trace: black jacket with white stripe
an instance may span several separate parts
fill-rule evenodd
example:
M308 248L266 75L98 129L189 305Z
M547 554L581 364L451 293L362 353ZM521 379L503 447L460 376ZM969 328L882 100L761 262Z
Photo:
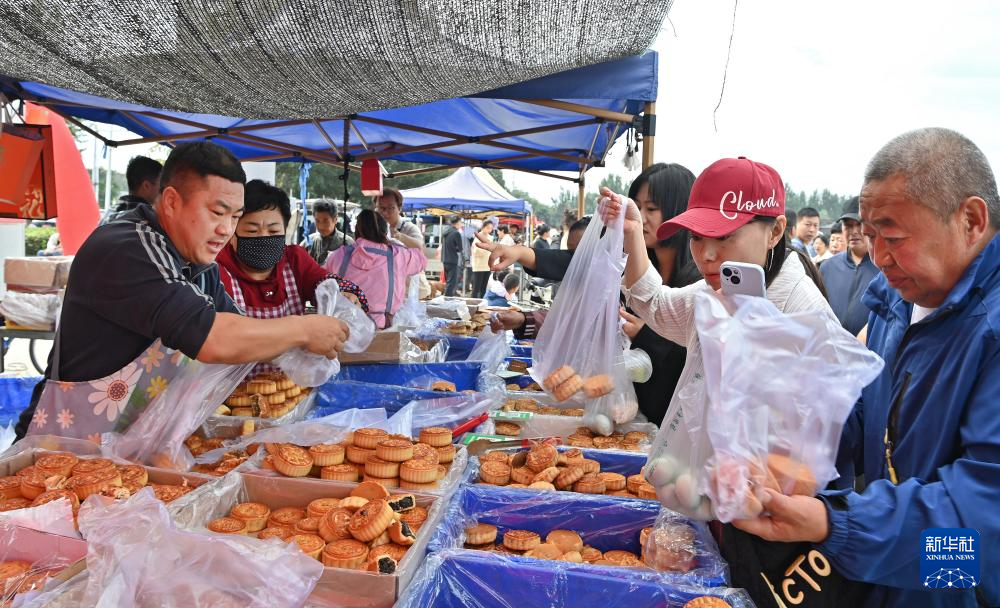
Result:
M58 343L60 357L58 374L54 373L51 357L44 377L73 382L95 380L114 373L135 359L156 340L193 358L198 354L214 322L217 312L240 312L222 286L217 265L194 265L183 259L158 222L154 208L141 204L111 222L97 227L81 247L72 264L60 317ZM25 431L43 382L36 389L31 405L22 416L18 426L19 435Z

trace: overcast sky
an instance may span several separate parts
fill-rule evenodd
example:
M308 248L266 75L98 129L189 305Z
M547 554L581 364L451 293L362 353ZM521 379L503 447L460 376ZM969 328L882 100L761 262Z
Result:
M994 28L1000 23L1000 4L986 0L949 2L846 0L835 2L760 0L739 2L724 98L716 116L718 131L713 127L713 111L718 101L733 16L733 2L721 0L676 0L669 17L677 33L666 22L654 47L660 55L656 161L683 163L696 174L718 158L743 155L772 165L795 190L829 189L840 194L857 193L867 160L892 137L915 127L938 126L953 128L972 138L994 163L1000 162L1000 45ZM558 193L561 182L518 173L513 182L543 201ZM588 183L597 184L606 170L622 173L619 144L608 168L588 171Z
M894 135L923 126L945 126L964 132L995 162L1000 162L1000 45L994 29L1000 22L1000 3L978 0L934 3L910 0L844 0L824 3L783 0L744 0L739 5L724 98L713 128L713 112L720 94L733 13L731 0L677 0L654 46L660 55L656 161L682 163L696 173L718 158L743 155L771 164L795 190L829 189L840 194L857 193L867 159ZM568 183L562 181L507 171L506 180L546 203ZM588 183L596 185L608 170L626 175L618 145L608 160L608 168L588 171ZM123 170L128 157L143 152L136 147L115 152L115 167Z

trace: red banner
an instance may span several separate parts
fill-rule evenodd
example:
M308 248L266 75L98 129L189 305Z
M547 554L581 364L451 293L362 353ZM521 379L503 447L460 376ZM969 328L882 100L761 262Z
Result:
M52 146L51 129L46 126L5 124L0 132L0 217L32 219L46 219L44 200L44 170L42 166L46 146L48 150L49 165L51 168Z

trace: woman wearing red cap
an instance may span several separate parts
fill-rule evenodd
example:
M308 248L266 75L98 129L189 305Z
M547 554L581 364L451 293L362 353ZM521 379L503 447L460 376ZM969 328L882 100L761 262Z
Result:
M743 158L718 160L701 173L692 187L687 210L662 224L655 235L662 241L681 229L689 229L691 254L704 279L686 287L672 288L664 285L646 255L640 211L632 200L602 189L601 211L607 221L625 211L625 251L628 255L622 290L628 306L657 333L688 348L683 375L702 369L702 363L694 319L695 293L704 289L706 283L714 290L720 290L720 265L726 261L756 264L764 268L768 299L782 312L821 311L833 316L816 269L804 254L785 245L785 195L782 179L772 167ZM754 591L760 584L759 572L790 566L800 545L765 542L727 525L717 531L723 556L730 562L734 585L749 588L755 600L765 601L767 593L755 597Z
M658 333L680 344L686 344L695 337L693 309L694 293L707 284L714 290L720 290L720 266L725 261L757 264L764 269L768 298L784 313L808 310L830 311L819 276L810 260L786 245L784 234L786 219L784 215L785 195L782 179L772 167L742 157L737 159L722 159L709 166L696 180L692 188L687 211L663 223L657 231L657 239L666 239L679 230L686 229L691 233L690 245L692 256L704 279L685 288L664 287L645 252L641 215L634 202L602 188L602 212L610 219L625 209L625 251L629 255L622 288L628 305Z

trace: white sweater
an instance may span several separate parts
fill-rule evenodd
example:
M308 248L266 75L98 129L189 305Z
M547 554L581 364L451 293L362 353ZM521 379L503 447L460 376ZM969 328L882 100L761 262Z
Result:
M685 287L675 288L664 286L657 271L650 265L645 274L629 288L623 284L622 289L627 305L658 334L680 345L690 347L697 338L694 309L695 293L708 287L704 279ZM767 289L767 298L783 313L817 310L824 311L832 317L833 313L828 303L805 270L797 254L789 251L778 275Z

